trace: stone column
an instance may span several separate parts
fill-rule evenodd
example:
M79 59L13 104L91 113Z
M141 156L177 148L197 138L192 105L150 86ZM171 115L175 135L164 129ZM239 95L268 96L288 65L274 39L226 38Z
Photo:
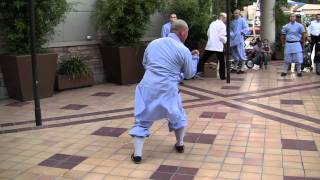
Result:
M275 33L276 35L275 28L275 18L274 9L276 1L277 0L261 0L261 4L260 8L261 12L261 37L263 38L267 38L271 44L275 42Z

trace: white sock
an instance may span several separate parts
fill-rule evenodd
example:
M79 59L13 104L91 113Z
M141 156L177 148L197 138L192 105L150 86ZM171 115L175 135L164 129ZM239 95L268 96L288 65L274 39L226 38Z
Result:
M140 156L141 158L143 149L144 141L146 139L139 137L135 137L134 140L135 138L134 143L134 156Z
M176 145L180 146L184 145L183 141L185 133L184 135L184 128L180 128L180 129L175 130L175 134L177 142Z

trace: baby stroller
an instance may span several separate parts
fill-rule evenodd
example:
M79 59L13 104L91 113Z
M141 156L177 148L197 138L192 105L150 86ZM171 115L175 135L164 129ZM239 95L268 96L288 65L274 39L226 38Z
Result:
M311 48L311 43L308 41L306 41L304 48L303 64L301 66L301 70L302 70L306 69L304 68L309 69L310 73L313 70L311 56L313 48L312 46Z

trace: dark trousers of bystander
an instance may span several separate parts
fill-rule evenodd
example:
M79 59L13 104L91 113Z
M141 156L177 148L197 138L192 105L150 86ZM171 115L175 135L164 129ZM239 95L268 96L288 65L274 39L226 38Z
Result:
M197 69L198 72L203 72L204 70L204 65L210 57L214 54L216 54L219 61L219 75L221 80L224 80L225 78L225 66L224 53L222 52L215 51L211 51L205 50L204 54L203 55L200 59Z

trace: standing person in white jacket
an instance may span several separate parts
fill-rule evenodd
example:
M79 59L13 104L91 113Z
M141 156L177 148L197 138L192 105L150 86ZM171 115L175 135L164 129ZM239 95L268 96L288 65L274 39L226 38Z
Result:
M218 19L210 24L210 25L207 32L208 40L205 49L205 51L199 62L198 67L198 75L200 75L203 73L204 67L205 62L215 53L217 55L219 62L219 71L220 79L223 80L225 79L225 71L224 50L224 45L227 41L227 39L226 34L227 36L225 21L226 23L226 17L227 17L226 13L221 13Z

